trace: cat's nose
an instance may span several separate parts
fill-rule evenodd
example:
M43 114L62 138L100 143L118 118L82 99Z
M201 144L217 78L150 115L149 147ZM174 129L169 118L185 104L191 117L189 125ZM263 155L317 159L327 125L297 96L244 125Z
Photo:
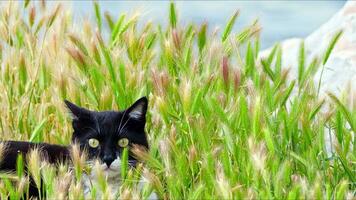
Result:
M105 155L103 158L103 160L106 164L108 168L110 167L111 163L115 160L113 156L111 155Z

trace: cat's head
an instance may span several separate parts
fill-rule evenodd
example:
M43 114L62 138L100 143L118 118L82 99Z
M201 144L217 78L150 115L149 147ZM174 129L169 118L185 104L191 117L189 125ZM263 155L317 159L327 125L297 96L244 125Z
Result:
M134 144L143 146L148 149L148 143L145 131L146 115L148 101L146 97L142 97L127 109L122 111L92 111L78 106L66 100L65 103L72 114L73 117L72 124L74 131L72 137L72 141L80 144L81 150L85 150L87 152L89 160L99 159L107 168L114 168L114 162L120 162L120 158L124 148L131 148ZM136 162L135 158L129 154L129 163L134 165Z

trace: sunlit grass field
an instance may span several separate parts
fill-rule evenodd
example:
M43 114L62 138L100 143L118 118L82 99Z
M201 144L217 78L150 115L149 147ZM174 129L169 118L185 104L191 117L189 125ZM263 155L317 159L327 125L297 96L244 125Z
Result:
M286 66L281 66L282 50L277 44L266 59L259 59L259 36L261 28L257 20L251 22L250 26L236 32L232 31L240 13L231 13L231 18L226 20L226 26L216 30L207 23L181 25L178 12L173 3L168 7L167 26L161 26L135 14L121 14L116 19L109 13L100 13L100 3L93 3L92 14L97 21L74 22L70 9L60 5L49 8L45 2L25 2L0 3L0 134L1 140L22 140L66 145L70 143L72 130L70 116L63 102L64 98L93 110L123 110L141 96L147 96L149 100L146 129L150 145L150 153L135 151L145 164L132 171L122 170L122 186L113 190L108 189L104 179L95 191L104 198L134 199L147 197L152 189L162 199L354 199L356 189L356 150L355 143L356 121L356 108L346 95L340 96L319 94L320 85L313 83L313 75L324 66L342 32L337 32L322 56L307 63L306 54L302 43L299 50L298 77L291 77ZM2 173L0 184L1 199L8 197L15 199L26 195L29 177L23 173L23 159L29 159L29 174L39 185L42 178L47 198L64 199L84 199L81 175L86 168L84 158L74 151L74 167L62 166L56 168L41 160L36 150L27 158L18 158L18 170L14 174ZM150 183L143 191L136 190L135 181L141 172ZM95 198L95 192L90 197Z

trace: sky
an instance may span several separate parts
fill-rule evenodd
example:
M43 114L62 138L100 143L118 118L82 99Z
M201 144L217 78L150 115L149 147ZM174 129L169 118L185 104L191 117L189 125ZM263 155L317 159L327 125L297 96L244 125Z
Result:
M240 10L240 15L234 27L235 32L250 24L257 18L262 26L261 43L262 48L266 48L281 40L293 37L305 37L310 34L334 15L346 2L341 0L338 1L176 1L176 5L180 23L185 24L192 21L195 23L207 22L210 29L217 27L223 28L230 17L236 10ZM140 18L141 22L151 21L165 25L168 21L169 1L98 1L102 11L107 11L117 18L120 14L124 13L131 14L139 10L143 14ZM94 20L93 6L91 1L75 1L71 3L74 13L74 17L77 22L89 17L92 20Z

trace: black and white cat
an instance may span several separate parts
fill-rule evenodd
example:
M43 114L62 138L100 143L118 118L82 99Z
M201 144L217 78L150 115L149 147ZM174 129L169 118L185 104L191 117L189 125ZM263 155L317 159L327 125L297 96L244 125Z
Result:
M146 97L142 97L127 109L122 111L104 111L98 112L82 108L68 101L64 102L72 114L73 118L72 123L73 128L72 143L76 143L80 145L80 149L88 154L88 163L94 163L94 160L99 160L101 169L102 169L110 187L117 189L120 184L121 173L120 157L124 148L129 148L135 145L139 145L149 149L145 129L147 106L148 102ZM15 141L6 141L6 149L3 156L3 159L0 165L0 170L16 170L16 158L19 153L25 154L35 147L39 147L47 156L49 162L54 163L61 161L69 161L70 157L69 146L63 146L44 143L35 143ZM84 175L84 187L85 193L89 193L90 186L95 186L96 178L96 173ZM137 161L133 155L129 154L128 162L133 168ZM37 196L37 188L30 188L30 195ZM149 198L156 198L156 194L152 194Z

